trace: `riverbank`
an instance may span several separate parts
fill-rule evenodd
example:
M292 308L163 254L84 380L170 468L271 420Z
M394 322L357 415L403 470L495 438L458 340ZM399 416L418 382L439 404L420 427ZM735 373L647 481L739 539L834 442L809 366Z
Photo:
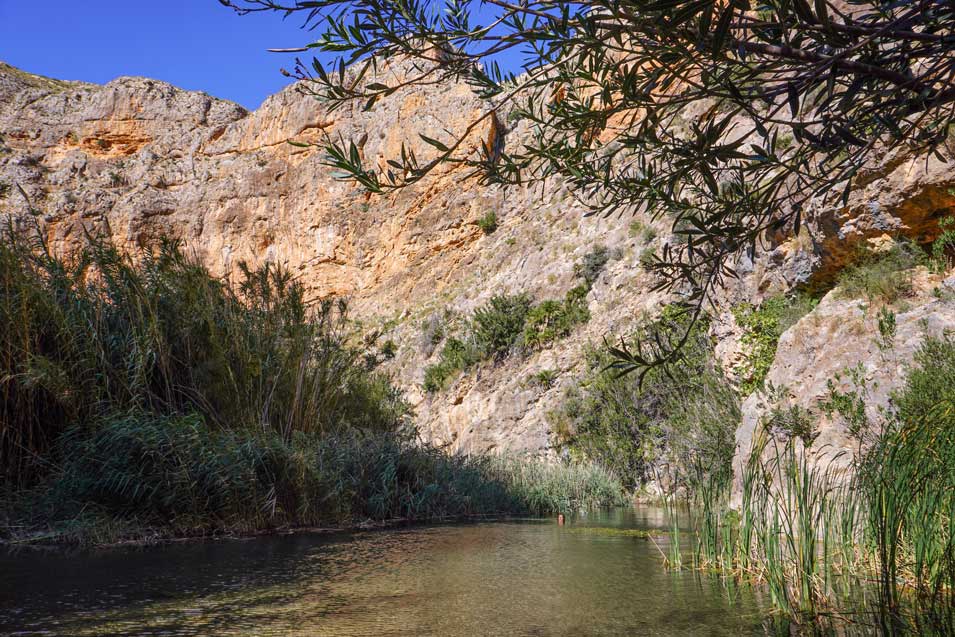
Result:
M197 418L120 421L104 424L96 435L70 444L59 469L36 487L7 498L0 533L6 543L98 546L126 543L150 544L177 538L255 535L293 529L355 529L407 523L548 514L624 503L624 490L612 475L595 465L558 463L517 457L454 456L418 442L402 433L373 433L356 431L334 436L297 436L288 444L272 436L215 432Z
M109 535L89 527L84 533L18 529L10 527L1 530L8 536L0 539L0 550L81 548L100 549L131 547L146 547L214 540L250 540L261 538L296 535L333 535L345 533L370 532L404 528L451 524L465 524L485 522L510 522L547 521L547 516L527 516L488 513L482 514L458 515L427 519L398 518L385 520L367 520L346 525L328 526L296 526L271 528L248 531L222 529L211 532L199 529L194 532L164 528L130 528L130 533L110 540L102 540Z
M409 406L379 365L389 352L349 318L344 301L307 302L305 290L282 267L243 268L244 278L235 285L216 278L169 240L132 256L93 236L77 255L54 256L40 235L9 228L0 234L0 419L0 536L9 541L92 545L158 541L167 538L249 534L287 528L343 528L392 520L422 521L483 515L537 515L622 502L623 490L615 476L595 465L558 463L524 458L451 455L418 439Z

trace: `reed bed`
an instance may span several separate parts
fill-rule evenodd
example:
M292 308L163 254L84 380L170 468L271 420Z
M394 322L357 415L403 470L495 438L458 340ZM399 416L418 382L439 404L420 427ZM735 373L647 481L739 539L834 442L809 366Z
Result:
M305 303L304 290L284 269L268 264L254 270L243 266L243 278L234 286L217 279L175 243L167 241L133 255L124 254L107 241L91 236L84 247L69 258L53 255L39 233L24 233L9 226L0 236L0 479L8 487L24 487L50 470L58 438L69 428L82 427L93 431L104 414L134 410L161 415L198 413L215 428L268 430L288 441L295 431L329 432L350 428L395 430L408 410L386 377L366 367L363 348L353 343L344 302Z
M93 436L72 429L60 439L64 459L61 469L42 484L17 498L19 532L7 527L8 541L28 541L33 539L80 543L108 543L155 534L166 536L191 536L308 526L345 527L372 521L420 521L532 514L539 515L621 503L621 485L599 467L553 464L520 458L452 455L414 439L409 433L353 430L322 436L298 431L288 442L277 436L250 431L224 431L210 427L197 415L158 418L140 414L126 414L101 425Z
M24 232L10 225L0 235L0 540L109 541L155 533L163 536L252 531L287 526L349 525L370 520L427 520L469 515L545 513L619 502L624 491L612 475L594 466L574 466L515 459L453 456L418 441L406 405L388 377L378 371L374 345L353 330L343 301L306 302L304 290L285 269L268 264L256 269L243 266L236 285L216 278L172 241L129 256L104 239L89 236L84 248L66 257L52 254L39 232Z
M849 609L858 610L861 596L875 589L874 612L897 628L943 634L955 625L955 406L942 400L917 418L894 419L865 453L852 462L838 455L814 462L798 437L781 442L764 430L756 436L749 459L740 472L740 502L730 508L731 481L701 484L688 503L694 530L691 559L682 556L679 542L672 543L669 564L684 565L765 586L773 606L788 618L804 624Z

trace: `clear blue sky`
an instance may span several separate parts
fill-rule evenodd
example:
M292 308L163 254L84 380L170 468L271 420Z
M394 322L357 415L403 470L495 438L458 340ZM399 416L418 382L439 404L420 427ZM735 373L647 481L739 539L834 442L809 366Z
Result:
M278 72L282 66L292 67L294 55L268 53L265 49L301 46L309 41L309 33L299 29L301 18L282 19L280 14L253 14L241 17L213 0L0 0L0 60L31 72L56 78L103 83L122 75L145 76L163 80L187 89L205 91L215 96L233 100L248 108L255 108L268 96L290 82Z

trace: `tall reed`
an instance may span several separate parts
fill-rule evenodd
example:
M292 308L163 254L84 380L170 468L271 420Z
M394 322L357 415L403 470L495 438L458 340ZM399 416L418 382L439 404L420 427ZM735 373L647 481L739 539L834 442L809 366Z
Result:
M306 304L303 288L283 268L268 264L256 269L243 266L241 281L234 287L214 277L175 242L164 241L153 249L128 256L105 240L90 236L85 246L71 256L54 256L39 232L24 233L9 225L0 235L0 480L12 489L26 486L51 469L57 440L69 427L93 428L104 413L136 410L163 415L197 413L220 429L271 429L288 441L295 431L330 432L352 427L393 431L407 409L386 378L367 369L361 350L349 337L344 303Z
M880 612L923 630L938 630L955 616L955 404L942 402L918 420L895 420L865 455L852 464L839 454L826 457L824 448L810 453L797 437L779 442L765 428L757 432L749 458L740 471L741 499L735 512L728 509L730 486L726 481L704 483L695 493L693 522L696 541L695 567L734 575L766 586L773 605L797 621L806 621L855 601L849 598L863 581L877 583Z

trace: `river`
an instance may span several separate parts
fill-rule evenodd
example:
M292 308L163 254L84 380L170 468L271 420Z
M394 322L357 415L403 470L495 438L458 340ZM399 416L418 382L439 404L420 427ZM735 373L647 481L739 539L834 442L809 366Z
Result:
M665 529L661 511L639 506L577 517L558 527L555 520L532 520L399 528L382 531L329 534L304 533L239 540L200 541L141 548L118 548L78 552L28 550L0 555L0 635L90 636L200 635L245 636L487 636L764 635L767 607L754 588L729 589L717 578L666 570L657 543L665 544L666 537L655 540L623 534L613 529Z

